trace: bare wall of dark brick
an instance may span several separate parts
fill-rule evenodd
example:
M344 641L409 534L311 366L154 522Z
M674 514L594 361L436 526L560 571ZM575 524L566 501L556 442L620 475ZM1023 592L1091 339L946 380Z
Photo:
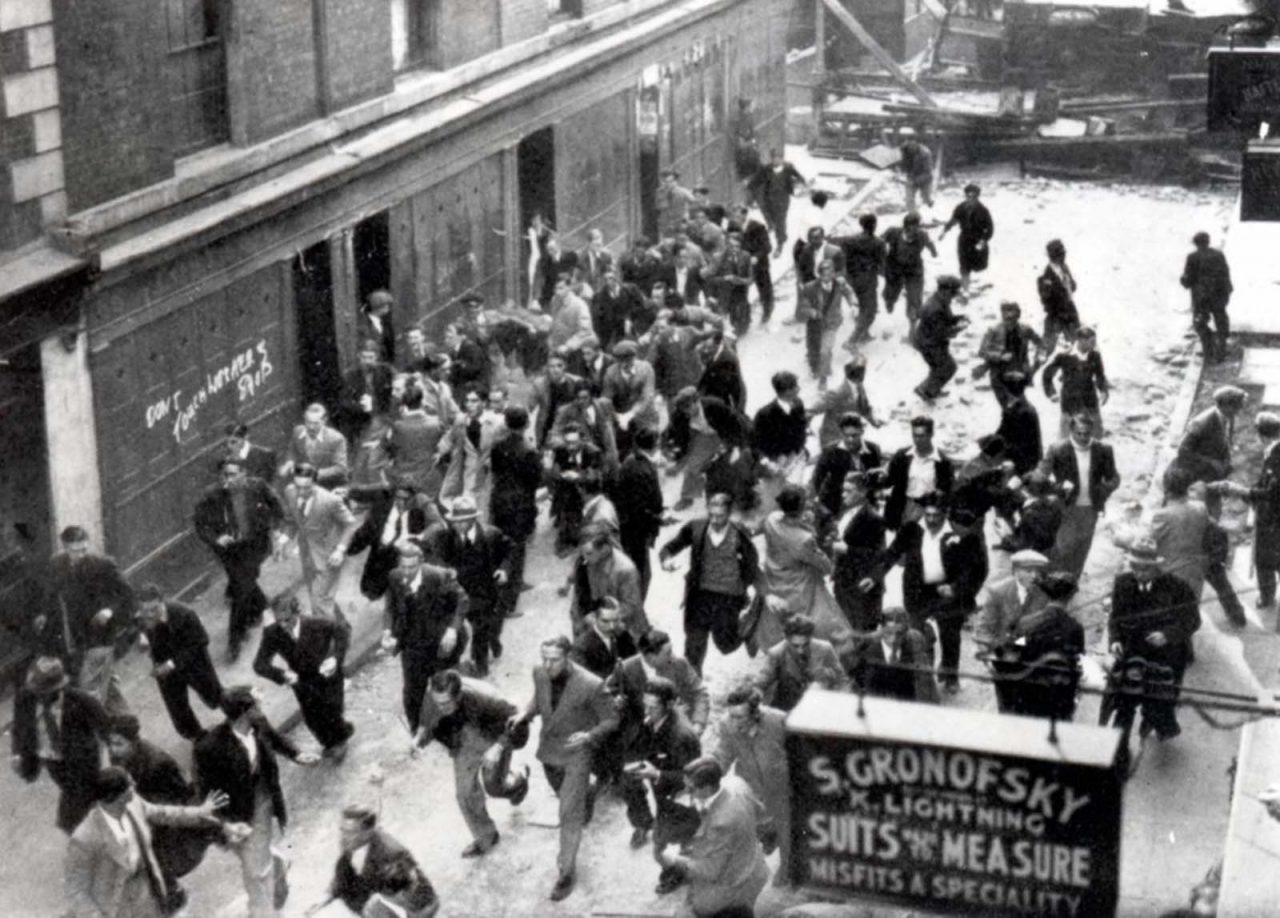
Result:
M318 20L323 79L322 96L325 109L330 112L391 91L394 87L391 54L390 18L385 0L315 0Z
M232 143L248 145L268 138L305 123L319 115L319 101L313 3L319 0L236 0L229 5L226 35L229 113Z
M167 47L164 16L152 4L126 0L56 0L53 4L62 124L64 162L69 212L84 209L170 177L172 170L171 142L167 120L163 63Z

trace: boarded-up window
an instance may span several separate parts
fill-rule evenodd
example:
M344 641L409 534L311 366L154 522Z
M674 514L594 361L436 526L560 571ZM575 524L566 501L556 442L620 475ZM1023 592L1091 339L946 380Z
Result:
M169 52L167 62L168 95L170 104L168 114L172 128L176 156L182 156L198 150L225 142L229 136L227 112L226 66L222 32L220 0L165 0Z

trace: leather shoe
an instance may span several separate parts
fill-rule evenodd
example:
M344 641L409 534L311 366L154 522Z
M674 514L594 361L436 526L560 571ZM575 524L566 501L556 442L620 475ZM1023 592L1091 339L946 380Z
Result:
M500 836L496 829L492 836L486 839L476 839L465 848L461 854L461 858L474 858L482 856L498 844Z
M678 873L673 871L661 875L658 883L655 888L655 893L660 896L669 894L675 891L683 885L686 879Z
M560 901L566 898L572 893L575 883L575 877L573 873L560 875L554 885L549 897L551 901Z
M648 839L649 829L641 827L634 829L630 839L630 847L633 849L642 849L646 844Z

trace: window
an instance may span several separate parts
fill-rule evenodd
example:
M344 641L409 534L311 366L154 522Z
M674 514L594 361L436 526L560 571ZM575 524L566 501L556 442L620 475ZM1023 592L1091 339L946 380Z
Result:
M547 0L548 14L551 18L579 17L583 16L583 0Z
M226 141L229 135L225 51L222 36L222 0L165 0L168 41L168 56L166 64L167 85L174 130L175 155L180 157Z
M391 25L393 68L397 72L410 69L439 67L439 29L441 0L391 0Z

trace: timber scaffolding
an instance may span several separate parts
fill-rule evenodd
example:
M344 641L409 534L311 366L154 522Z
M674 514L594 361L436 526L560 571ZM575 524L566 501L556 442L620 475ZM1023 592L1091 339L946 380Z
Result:
M822 54L816 55L812 82L798 84L813 91L814 152L820 155L863 160L881 169L896 164L895 148L907 136L919 137L940 153L945 148L948 166L996 162L1016 162L1024 174L1077 179L1126 178L1189 184L1204 181L1239 182L1239 153L1204 130L1207 105L1207 72L1170 72L1168 66L1125 84L1110 83L1111 92L1099 92L1097 82L1073 73L1059 80L1047 72L1004 71L1002 80L974 74L981 70L938 61L938 51L953 24L949 8L940 18L939 34L915 60L901 64L893 59L840 0L815 0L820 40L832 22L861 45L877 68L826 70ZM1003 35L1003 23L984 21L979 30L989 41ZM1165 64L1188 65L1185 36L1179 36L1180 59L1162 58ZM1208 31L1195 56L1203 63L1210 37Z

